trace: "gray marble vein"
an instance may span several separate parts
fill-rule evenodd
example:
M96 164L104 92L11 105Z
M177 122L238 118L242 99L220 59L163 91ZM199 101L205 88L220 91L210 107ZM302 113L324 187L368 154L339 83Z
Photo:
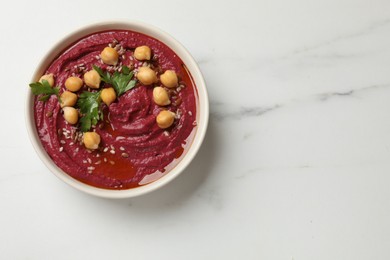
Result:
M240 120L248 118L259 117L270 112L273 112L279 109L293 104L311 101L326 101L332 98L338 97L342 98L347 97L354 97L358 94L361 94L370 91L389 88L390 86L390 82L385 84L376 84L364 87L358 88L352 88L348 90L333 92L335 91L321 93L297 99L292 99L280 104L276 104L268 106L236 106L218 101L211 101L211 117L217 121L228 120ZM251 134L249 134L243 138L249 138Z
M239 120L250 117L258 117L275 110L281 107L277 104L272 106L260 106L248 107L242 106L232 111L230 111L222 112L222 109L217 108L220 107L225 107L226 105L222 103L212 103L211 106L212 106L211 115L214 119L218 120L231 119L235 120Z
M240 175L235 176L235 179L243 179L247 177L249 175L260 173L259 172L263 169L259 167L255 167L257 168L253 168L241 173Z
M368 91L376 90L378 89L382 89L390 87L390 83L388 84L378 84L372 85L365 87L347 90L348 91L338 92L331 92L321 93L314 96L318 97L320 101L325 101L333 97L344 97L353 96L358 93L362 93Z
M354 92L354 90L348 90L350 91L340 92L334 92L322 93L317 95L321 101L325 101L332 97L339 96L339 97L342 96L351 96Z
M369 34L373 32L378 29L389 26L390 24L390 19L385 19L379 21L373 22L369 24L364 28L355 31L351 33L347 34L340 35L325 41L309 46L297 49L286 55L282 58L287 58L291 56L297 55L315 50L316 50L325 46L331 45L337 42L338 42L351 39Z

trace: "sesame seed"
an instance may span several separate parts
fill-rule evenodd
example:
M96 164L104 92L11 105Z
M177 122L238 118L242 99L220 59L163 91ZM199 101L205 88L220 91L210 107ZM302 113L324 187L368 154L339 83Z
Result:
M90 170L94 170L96 168L92 166L91 166L86 169Z
M165 136L169 136L170 135L168 131L164 131L163 133Z
M121 146L119 149L122 151L125 151L125 148Z
M105 148L104 148L103 152L107 152L109 148L107 147Z
M92 162L90 158L87 158L88 163L91 164Z
M115 154L115 150L111 150L110 152L111 154Z
M107 158L104 158L104 162L107 162Z
M78 146L75 150L75 152L78 152L79 150Z
M83 160L84 165L86 163L88 162L85 160Z
M101 160L100 160L96 162L95 161L95 165L97 165L101 163Z
M110 161L110 164L113 165L116 163L114 161Z
M188 111L188 113L191 117L192 116L192 112L190 111Z
M59 152L62 152L64 148L62 147L60 147L59 150Z
M195 126L197 125L197 122L195 120L192 125Z
M111 150L115 150L115 147L112 145L110 145Z
M122 46L121 48L118 52L119 55L123 55L125 52L125 50Z
M92 171L90 170L87 172L90 174L92 174Z
M62 144L66 144L66 141L62 140L60 140L61 145Z
M129 156L129 154L127 153L122 153L121 156L125 158L128 158Z
M100 156L99 152L97 155L96 153L96 157L99 158Z

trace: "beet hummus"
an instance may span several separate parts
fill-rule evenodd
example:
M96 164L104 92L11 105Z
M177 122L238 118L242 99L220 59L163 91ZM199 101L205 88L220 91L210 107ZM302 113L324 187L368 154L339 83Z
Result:
M197 90L185 65L180 58L167 46L158 40L143 34L126 30L114 30L95 33L79 40L67 48L50 64L44 74L54 76L54 86L58 86L58 98L53 95L44 100L37 94L34 104L34 112L37 131L43 146L56 165L73 178L90 185L106 189L129 189L155 181L171 170L180 160L191 143L196 130L197 100ZM83 92L97 93L112 86L103 80L95 89L88 85L84 76L89 71L94 70L94 66L98 66L105 73L121 73L123 66L128 66L134 73L135 86L121 94L116 93L113 101L108 103L102 98L103 102L99 103L100 118L88 131L99 137L95 149L88 149L80 124L83 114L78 104L73 105L72 109L77 111L75 123L65 119L66 110L61 104L61 94L69 90L65 83L69 77L82 79L81 88L72 92L78 100ZM151 84L144 84L141 78L140 68L152 69L156 78ZM173 118L167 126L162 126L157 119L161 111L168 111ZM115 50L116 62L112 64L104 60L103 51L107 48ZM164 83L162 76L167 70L177 75L177 83ZM141 58L137 58L136 48L140 46L147 46L151 52L150 57L141 50ZM156 90L162 91L162 96L169 98L161 103L156 101Z

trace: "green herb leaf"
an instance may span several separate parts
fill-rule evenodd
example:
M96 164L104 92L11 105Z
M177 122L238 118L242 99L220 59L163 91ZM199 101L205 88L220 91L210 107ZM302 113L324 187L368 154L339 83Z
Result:
M86 132L89 131L92 126L92 125L96 125L98 121L102 118L102 111L101 113L100 108L101 99L100 97L101 91L97 92L92 92L84 91L79 97L77 104L77 105L80 109L80 111L83 115L80 120L80 128L82 132Z
M108 71L104 72L103 71L100 67L93 65L93 69L98 72L102 79L105 83L112 84L111 81L111 76L109 72Z
M127 75L130 74L131 71L129 67L125 66L122 66L122 73Z
M56 95L58 99L59 95L59 87L51 87L47 80L42 80L42 82L36 82L29 84L33 94L36 95L43 95L37 100L45 102L46 101L49 99L51 95Z
M41 101L45 102L49 99L51 95L43 95L39 98L37 99L40 101Z
M134 75L133 71L128 67L127 66L123 66L121 72L117 72L117 71L112 75L111 76L109 72L103 72L103 71L100 67L94 66L93 67L99 74L104 82L105 82L112 85L115 90L118 97L125 93L127 91L135 87L137 81L132 79Z

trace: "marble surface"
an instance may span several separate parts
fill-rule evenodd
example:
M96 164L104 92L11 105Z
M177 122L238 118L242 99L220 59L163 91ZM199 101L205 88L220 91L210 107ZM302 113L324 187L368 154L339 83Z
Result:
M1 24L1 56L2 100L0 104L1 132L0 153L0 259L289 259L301 260L342 259L390 259L390 2L386 0L270 1L266 0L210 1L64 1L12 1L2 6ZM26 133L23 114L25 93L33 71L39 60L52 45L65 34L87 23L115 18L140 20L156 25L171 34L185 45L199 63L208 85L211 105L211 117L205 142L196 158L184 173L164 188L144 196L126 200L105 200L81 193L63 183L48 171L34 152Z

